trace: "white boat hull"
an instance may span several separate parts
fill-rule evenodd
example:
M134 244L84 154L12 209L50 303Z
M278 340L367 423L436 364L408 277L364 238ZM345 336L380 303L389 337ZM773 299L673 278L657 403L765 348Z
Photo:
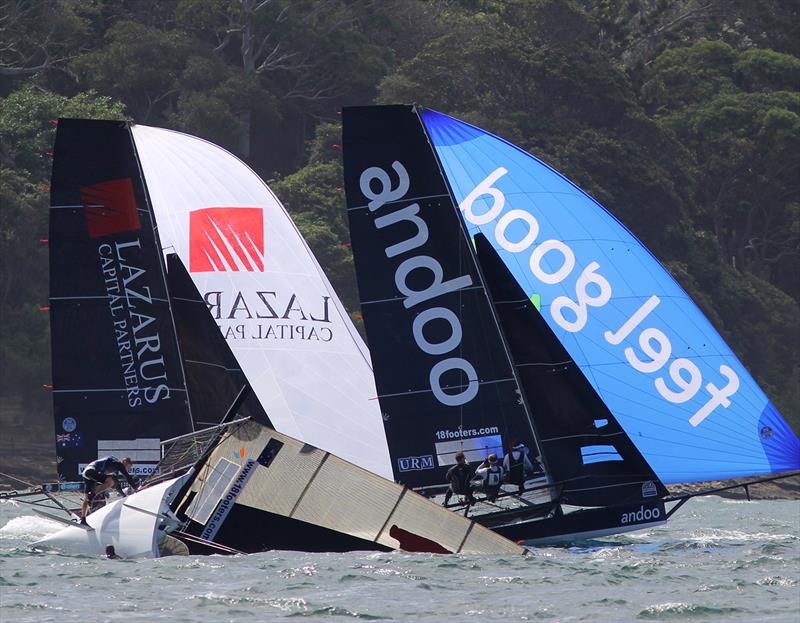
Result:
M188 475L163 482L134 493L124 498L116 500L86 517L89 528L77 525L67 527L34 543L34 547L52 548L69 554L104 555L108 545L113 545L118 556L125 558L159 557L158 542L176 522L169 508L169 503L185 481Z

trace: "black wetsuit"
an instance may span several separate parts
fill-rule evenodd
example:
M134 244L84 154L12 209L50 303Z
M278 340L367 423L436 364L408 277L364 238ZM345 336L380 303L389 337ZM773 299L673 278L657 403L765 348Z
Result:
M107 456L98 459L87 465L82 474L85 486L86 495L90 501L93 499L97 487L105 482L108 477L113 475L118 474L124 477L132 488L136 488L136 483L128 473L123 463L113 456ZM118 489L121 494L121 485L115 480Z
M470 478L472 474L472 470L467 463L458 463L449 469L446 475L447 480L449 483L449 487L446 493L444 504L447 505L453 493L467 496L469 503L473 503L472 490L470 483Z
M507 479L509 483L517 485L520 493L524 492L525 472L525 456L524 451L518 450L517 452L519 456L515 459L514 455L514 451L508 453L508 458Z

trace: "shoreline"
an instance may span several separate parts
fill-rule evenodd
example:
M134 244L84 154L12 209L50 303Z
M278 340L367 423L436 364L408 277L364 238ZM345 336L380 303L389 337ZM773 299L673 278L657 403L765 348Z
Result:
M22 489L23 483L37 486L44 482L58 481L56 467L56 453L52 415L46 410L25 413L20 400L0 399L0 483L0 490ZM800 474L780 480L747 486L751 500L800 499ZM671 494L693 493L734 484L742 484L760 478L743 478L726 481L712 481L671 485L667 487ZM726 498L748 500L748 492L742 487L713 494ZM12 480L8 476L19 479L20 482ZM80 480L76 473L75 480Z

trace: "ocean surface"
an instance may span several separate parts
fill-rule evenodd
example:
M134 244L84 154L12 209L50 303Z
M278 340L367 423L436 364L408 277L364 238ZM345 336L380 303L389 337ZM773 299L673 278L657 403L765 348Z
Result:
M689 501L665 527L564 547L537 548L527 557L456 556L389 553L310 554L278 551L248 556L175 557L153 560L114 560L31 551L30 543L60 526L35 515L23 506L0 501L0 619L1 623L126 621L246 622L291 619L317 621L579 621L732 621L797 623L800 619L800 501L737 501L708 497Z

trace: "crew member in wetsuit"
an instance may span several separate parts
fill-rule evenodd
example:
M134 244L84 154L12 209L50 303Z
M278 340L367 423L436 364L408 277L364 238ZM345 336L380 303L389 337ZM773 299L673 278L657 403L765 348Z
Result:
M121 484L113 476L117 474L125 478L132 488L136 489L136 483L128 472L132 465L131 459L126 457L119 461L116 457L108 456L97 459L87 465L82 474L85 487L85 494L82 506L80 523L86 525L86 517L88 513L90 504L95 497L115 485L120 494L124 495Z
M476 477L481 479L483 483L482 488L488 501L493 502L498 497L503 477L503 469L497 463L497 455L494 452L487 457L487 461L476 471Z
M534 473L534 468L528 456L529 449L523 444L519 443L516 440L512 443L510 451L504 456L503 467L507 475L507 483L518 485L518 494L524 493L524 483L527 477Z
M475 500L472 494L472 488L470 484L471 470L463 452L458 452L455 457L457 463L448 470L446 477L449 487L445 495L445 499L442 505L447 506L453 494L466 496L468 504L474 504Z

